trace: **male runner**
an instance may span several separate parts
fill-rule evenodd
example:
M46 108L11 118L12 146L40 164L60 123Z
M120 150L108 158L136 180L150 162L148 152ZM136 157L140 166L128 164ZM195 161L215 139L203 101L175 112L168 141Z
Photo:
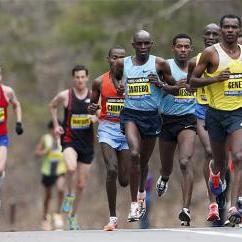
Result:
M57 94L52 100L49 105L50 112L53 120L55 132L57 136L61 135L64 158L67 168L66 176L67 190L67 194L64 199L63 206L63 212L69 213L68 220L69 230L76 230L80 229L78 222L75 216L85 187L91 164L94 154L94 149L93 120L90 116L87 109L90 102L90 98L91 94L87 87L88 75L88 71L86 67L81 65L77 65L72 70L73 83L72 87ZM57 122L57 110L59 106L64 106L64 116L63 127ZM73 180L75 173L77 177L75 196L72 194Z
M129 175L130 155L126 138L120 129L120 124L119 115L124 103L124 96L118 94L112 78L114 74L114 65L117 60L125 57L125 52L124 48L118 46L110 49L107 59L111 69L93 81L91 102L89 106L89 110L90 114L95 114L99 107L98 102L101 95L101 112L99 117L98 136L107 170L106 184L106 188L108 200L110 215L109 223L103 229L107 231L112 231L118 227L118 219L116 213L116 196L117 192L116 181L118 176L119 184L124 187L128 185ZM137 174L133 173L130 177L130 186L132 201L131 206L137 206L137 197L138 183L135 188L132 181L136 178L132 176Z
M49 132L43 135L39 141L36 147L35 151L35 155L42 158L41 175L42 173L42 184L44 188L45 194L43 206L42 229L45 230L52 230L51 219L48 213L51 200L52 192L52 188L56 185L58 199L57 201L56 212L53 217L55 229L62 229L64 225L63 219L61 215L61 206L63 201L64 193L64 187L65 181L64 177L66 170L66 168L61 147L60 140L55 137L53 122L51 120L48 124L48 128Z
M209 213L207 219L209 221L219 220L219 214L218 205L216 201L216 197L212 194L208 186L209 172L209 164L212 159L212 153L207 130L205 130L205 114L208 108L208 99L206 87L197 88L196 95L196 99L197 101L195 109L195 114L197 118L197 133L204 149L206 160L203 167L203 173L207 187L210 204L209 205ZM206 26L203 31L203 37L205 49L206 48L213 45L219 42L220 32L220 28L216 23L211 23ZM188 82L190 77L193 70L200 59L201 53L200 53L189 62L188 73Z
M7 122L8 114L7 109L9 104L13 105L14 113L15 111L17 121L15 130L18 135L21 135L24 131L22 127L22 114L20 102L19 102L13 89L10 87L2 84L3 79L2 74L2 67L0 67L0 187L1 187L3 180L5 176L5 172L7 157L7 153L9 142L8 135ZM1 205L1 199L0 201L0 207Z
M234 181L232 185L231 198L231 207L228 212L228 218L231 223L239 224L241 220L241 215L237 209L236 205L242 181L242 84L242 54L241 47L237 42L241 26L241 21L239 17L235 15L225 15L220 19L221 35L221 42L205 49L201 56L198 64L195 68L191 78L191 84L195 87L201 87L208 84L207 88L209 95L209 108L206 114L206 126L208 130L214 161L210 168L210 174L209 183L211 191L217 195L223 192L225 188L224 180L226 167L226 142L229 138L234 168ZM201 78L206 69L207 77Z
M158 105L160 101L161 93L160 89L155 85L160 83L152 80L154 76L163 76L163 79L169 84L174 84L175 82L171 75L168 63L162 58L150 55L150 51L153 43L150 33L144 30L140 30L134 33L132 45L135 51L135 55L118 60L116 65L116 79L120 80L123 75L125 86L125 98L124 107L120 114L120 123L121 129L126 135L131 155L131 161L140 166L140 172L139 191L137 196L139 208L139 218L143 216L145 212L145 185L148 169L148 162L153 151L157 136L160 134L161 128L161 121L158 112Z
M191 199L193 184L193 171L191 159L194 151L196 131L195 102L195 98L194 93L189 91L185 87L180 88L178 87L178 95L173 95L169 94L169 91L163 91L163 97L161 103L162 120L163 120L162 128L159 141L160 149L160 155L162 168L161 169L161 175L158 180L156 187L158 195L159 196L163 195L166 191L168 187L168 180L173 168L174 153L177 145L178 145L178 158L183 178L182 180L183 207L179 215L179 219L181 220L181 224L189 226L191 218L189 208ZM187 77L189 57L192 50L192 42L191 37L186 34L178 34L173 38L172 49L174 55L174 59L169 59L168 62L170 66L171 72L176 81L186 80Z

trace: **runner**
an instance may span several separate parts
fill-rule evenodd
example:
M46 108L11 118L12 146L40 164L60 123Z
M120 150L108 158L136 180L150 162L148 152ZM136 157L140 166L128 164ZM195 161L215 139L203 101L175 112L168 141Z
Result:
M68 213L68 226L70 230L76 230L81 229L75 216L82 197L83 191L85 187L91 164L94 154L94 148L93 144L94 140L93 127L94 117L89 117L87 108L90 102L90 98L91 94L87 87L88 75L88 71L86 67L81 65L77 65L72 70L73 83L72 88L63 91L57 94L52 100L49 105L49 107L52 117L54 125L55 133L59 137L61 134L64 159L66 163L67 170L66 174L67 192L66 196L64 197L63 208L63 212ZM57 110L59 106L64 106L64 118L63 127L58 124L57 117ZM73 187L73 180L75 173L77 177L75 188L75 197L72 193Z
M132 45L135 51L135 55L124 58L117 61L116 70L116 79L120 80L122 76L124 80L125 96L124 108L120 114L120 122L121 130L126 134L131 156L131 161L135 164L139 164L140 168L140 172L139 189L137 197L139 206L138 213L140 218L145 214L145 185L148 168L148 162L153 151L157 136L160 134L161 128L161 121L158 112L158 103L160 102L161 94L160 89L155 85L159 85L159 80L157 80L157 76L163 76L164 80L170 84L174 84L174 81L171 75L168 63L164 59L150 55L150 52L153 42L149 33L143 30L139 30L134 34ZM119 85L119 89L123 88L122 81ZM116 84L118 87L118 81L116 80Z
M156 186L158 196L162 196L167 190L169 177L173 169L173 163L175 150L178 144L178 158L183 178L182 181L183 207L179 214L179 218L181 221L181 225L189 226L191 218L189 207L190 207L193 184L193 174L192 161L191 159L194 152L196 132L195 102L195 98L194 93L183 87L181 88L177 84L177 95L171 95L168 90L163 91L163 96L161 104L162 119L163 121L159 142L160 147L161 169L161 175L158 180ZM174 55L174 59L169 59L168 62L170 66L171 72L176 81L181 83L186 82L188 67L188 62L190 54L192 50L192 42L191 37L186 34L177 34L173 39L172 48Z
M209 205L209 213L207 219L209 221L220 220L218 205L216 201L216 197L212 194L208 186L209 172L209 164L212 159L212 155L211 146L209 140L208 133L205 129L205 114L208 107L207 92L206 87L197 88L196 97L197 102L195 109L195 114L197 118L197 133L204 149L206 159L204 163L203 169L203 173L207 187L210 204ZM210 46L219 42L220 34L220 28L216 23L211 23L206 26L203 32L203 37L205 49ZM189 62L188 82L192 72L199 60L201 53L200 53Z
M63 201L64 193L64 185L65 181L64 177L66 170L65 161L64 163L63 155L61 151L60 139L56 139L54 132L54 127L52 120L48 124L48 128L49 132L42 136L37 145L35 151L35 155L42 158L42 165L41 169L42 179L42 184L44 188L45 192L42 222L42 230L51 230L52 228L50 215L48 213L51 200L52 192L52 188L56 185L58 199L57 201L56 212L53 217L55 229L62 229L64 225L63 219L61 213L61 206ZM59 125L61 123L58 121Z
M231 223L238 224L241 220L241 216L236 207L237 202L242 181L242 121L242 88L241 84L242 76L242 55L241 46L237 44L239 33L241 29L241 21L239 17L235 15L225 15L220 19L221 35L221 42L205 49L201 56L198 64L195 68L191 78L191 84L195 87L201 87L208 84L209 102L209 108L206 115L206 126L208 130L214 161L210 167L210 172L209 185L212 192L217 196L222 193L226 186L224 182L226 167L226 142L229 138L233 160L234 172L234 181L232 185L231 198L231 207L228 212L228 218ZM205 78L200 78L205 71L207 73Z
M9 104L13 106L14 111L16 115L16 119L17 119L15 131L16 131L17 135L21 135L24 131L22 125L22 114L21 107L20 103L17 98L14 90L10 87L2 84L3 80L2 73L2 67L0 67L0 188L2 184L5 176L5 171L7 158L7 154L9 142L8 134L7 121L8 116L7 109ZM1 206L1 199L0 201L0 208Z
M117 176L121 186L125 187L128 185L129 177L130 154L128 148L126 137L121 133L119 119L120 110L123 108L124 102L124 95L118 95L112 79L113 75L113 67L118 59L126 57L124 48L116 46L110 49L107 59L110 66L110 70L99 77L93 82L91 103L89 106L89 110L91 114L95 114L99 107L98 102L101 95L101 112L99 118L98 136L107 170L106 187L110 214L109 223L103 229L107 231L112 231L118 227L118 218L116 214L116 199L117 189L116 184ZM130 188L132 200L131 207L137 207L137 193L138 187L133 185L133 173L130 177Z

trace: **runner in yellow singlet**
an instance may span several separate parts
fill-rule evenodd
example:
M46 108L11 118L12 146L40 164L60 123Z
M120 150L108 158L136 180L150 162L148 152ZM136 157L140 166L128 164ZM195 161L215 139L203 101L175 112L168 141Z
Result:
M66 171L65 163L63 157L62 149L60 144L60 140L56 139L54 132L53 121L49 121L48 126L49 132L41 137L36 147L35 152L36 156L41 157L42 159L41 173L42 177L42 184L44 188L45 194L43 205L42 230L52 230L51 219L48 213L51 200L53 187L56 186L58 199L57 201L56 212L53 216L54 224L55 229L62 229L64 225L63 220L61 214L61 206L63 201L64 193L64 186L65 180L64 176Z
M201 142L202 146L203 146L206 159L204 163L203 170L204 177L207 185L208 192L210 204L209 205L209 213L207 219L209 221L220 220L218 205L216 201L216 197L212 194L208 186L209 172L209 163L212 159L212 155L211 146L209 140L208 133L205 129L205 114L208 108L208 103L207 86L197 88L196 95L197 101L195 109L195 114L197 118L197 133ZM206 26L203 31L203 37L205 49L206 48L214 44L218 43L220 35L220 28L216 23L211 23ZM192 58L189 64L188 80L195 67L199 61L201 54L200 52L196 57Z
M212 192L217 196L222 193L226 186L224 181L226 166L226 142L229 138L234 168L234 183L232 184L231 199L231 207L228 212L228 218L231 223L238 224L241 220L241 215L236 207L240 188L242 185L242 46L237 43L239 34L241 30L241 20L238 16L229 14L222 17L220 21L221 33L221 42L205 49L202 54L198 64L195 68L191 78L191 84L195 87L200 87L207 85L209 96L209 108L206 115L206 126L208 130L212 151L214 159L214 163L210 167L210 172L209 185ZM206 70L206 77L201 77Z

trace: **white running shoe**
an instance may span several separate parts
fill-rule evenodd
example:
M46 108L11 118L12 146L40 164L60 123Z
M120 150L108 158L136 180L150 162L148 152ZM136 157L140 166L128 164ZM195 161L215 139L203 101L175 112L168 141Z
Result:
M108 224L104 226L104 231L113 231L117 229L118 225L118 218L116 217L110 217L109 223Z
M130 209L128 217L128 222L135 222L139 220L138 207L138 203L136 202L132 202L130 206Z

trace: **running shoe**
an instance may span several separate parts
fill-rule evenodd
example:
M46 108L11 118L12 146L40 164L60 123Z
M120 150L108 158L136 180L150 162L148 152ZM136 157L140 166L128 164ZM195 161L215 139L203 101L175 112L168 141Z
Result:
M181 221L181 226L190 226L190 222L186 221Z
M137 197L138 209L138 218L140 219L145 215L146 211L146 194L145 192L143 193L138 193Z
M47 213L46 219L42 220L41 225L42 230L47 231L53 230L52 229L51 220L51 216L48 214Z
M207 221L211 221L220 220L218 206L218 204L214 202L215 203L211 203L209 206L209 213L207 219Z
M229 220L231 224L239 224L241 221L241 215L239 211L238 211L236 207L231 207L228 211L228 220Z
M63 202L62 211L65 213L70 213L72 210L74 200L74 196L72 195L65 195Z
M80 230L80 226L78 222L76 217L74 216L68 216L67 223L68 221L68 230Z
M185 208L182 208L182 209L179 214L179 216L178 216L181 222L181 225L184 226L190 226L191 217L189 209Z
M118 218L116 217L110 217L109 223L108 224L104 226L104 231L113 231L117 229L118 225L117 221L118 223Z
M136 202L132 202L130 206L130 209L128 217L128 222L135 222L139 220L138 207L138 203Z
M160 176L157 181L156 186L156 190L157 194L159 197L163 196L166 192L168 188L168 181L166 181L162 180L162 176Z
M213 173L211 169L211 163L210 161L209 167L210 171L210 175L208 183L210 189L212 193L216 196L220 195L226 188L226 181L222 182L222 180L220 178L220 172L215 175Z
M227 227L235 227L235 224L231 224L229 220L227 220L224 222L224 226Z
M59 230L63 229L64 225L64 222L61 214L59 214L55 213L53 216L53 222L55 229Z

